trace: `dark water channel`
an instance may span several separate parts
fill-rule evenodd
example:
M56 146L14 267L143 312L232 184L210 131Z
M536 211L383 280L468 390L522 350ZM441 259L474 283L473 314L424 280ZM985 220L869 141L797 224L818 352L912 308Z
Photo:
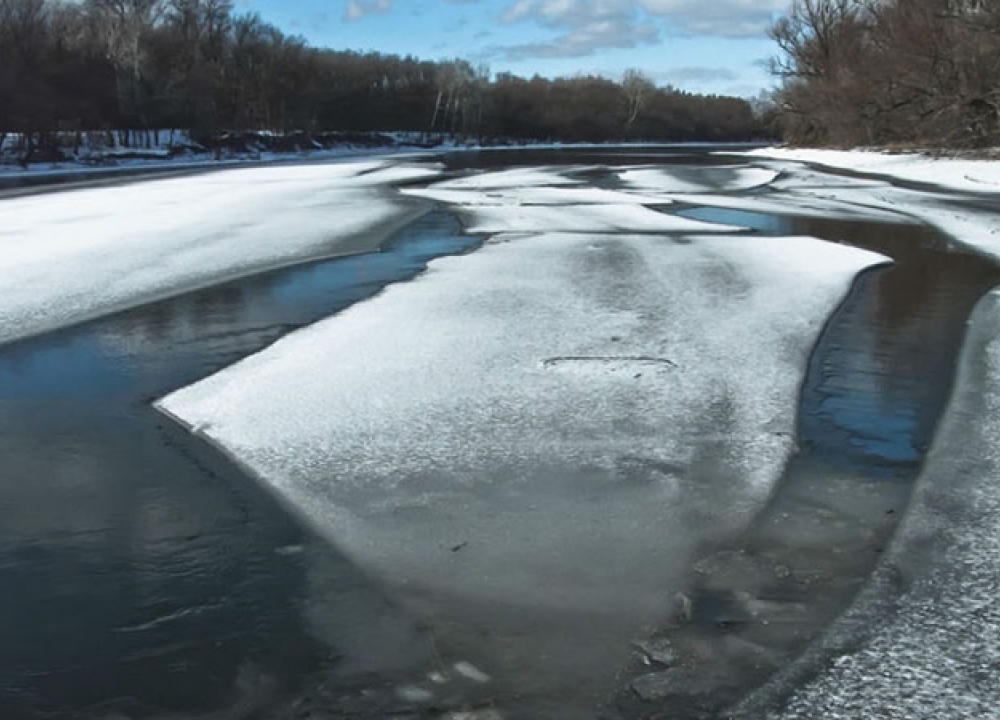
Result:
M704 550L694 568L683 616L670 618L656 638L669 644L678 658L674 669L652 673L641 664L633 668L634 683L620 694L619 705L627 715L656 716L647 705L670 709L670 718L715 718L799 654L846 608L870 575L907 505L911 489L948 398L968 316L981 296L1000 283L1000 271L991 261L957 248L933 229L914 225L787 217L713 208L691 208L678 213L696 219L742 225L763 234L815 236L888 255L895 263L861 273L846 299L826 324L810 361L798 408L798 449L768 506L742 536ZM656 698L643 704L636 695Z
M468 251L476 245L450 216L435 212L401 231L380 252L272 272L124 312L0 348L0 718L395 718L392 688L413 669L431 665L434 646L360 571L312 536L240 471L150 409L150 401L254 353L297 327L316 321L417 273L434 257ZM644 703L626 688L616 706L624 716L711 716L796 655L853 597L895 527L947 396L968 313L981 294L1000 282L992 264L955 249L930 230L911 226L782 217L693 208L687 216L751 226L766 234L809 234L872 249L892 257L897 264L865 273L828 325L812 358L799 412L800 450L772 502L745 536L705 552L692 580L690 617L664 630L683 663L656 703ZM542 163L713 162L693 149L636 154L476 154L445 158L451 169Z
M433 257L467 251L477 245L451 216L432 213L390 239L381 252L322 262L225 284L0 348L0 719L183 716L222 707L219 717L242 716L251 709L284 706L317 673L340 677L341 702L350 700L352 681L368 690L366 655L383 671L406 664L421 649L419 636L353 568L326 547L316 551L300 527L238 471L154 412L149 402L259 350L295 328L313 322L420 272Z

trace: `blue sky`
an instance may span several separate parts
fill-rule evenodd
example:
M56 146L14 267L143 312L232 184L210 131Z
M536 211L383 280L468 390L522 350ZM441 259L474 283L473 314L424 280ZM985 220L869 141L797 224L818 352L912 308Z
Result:
M775 51L765 32L772 18L787 8L791 0L464 0L236 0L237 10L256 12L289 33L302 35L313 44L341 49L374 50L433 59L462 58L487 65L493 72L508 71L525 76L595 74L617 77L627 68L639 68L661 85L670 84L690 91L754 96L772 83L762 63Z

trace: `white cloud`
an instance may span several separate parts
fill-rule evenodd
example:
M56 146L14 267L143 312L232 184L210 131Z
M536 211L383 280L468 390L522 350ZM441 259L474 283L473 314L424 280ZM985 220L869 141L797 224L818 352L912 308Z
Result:
M664 29L687 34L723 37L763 37L776 14L787 10L791 0L514 0L505 7L500 19L505 24L533 22L561 33L551 43L523 45L510 48L511 53L519 55L574 56L590 54L600 49L630 47L655 41Z
M509 24L531 21L558 32L554 39L545 43L530 43L502 48L497 52L510 60L528 57L577 57L589 55L601 49L634 47L654 43L660 38L661 31L656 23L639 9L636 3L626 3L615 0L518 0L506 8L500 17L502 23Z
M686 31L696 34L736 37L762 35L770 25L775 14L787 11L791 0L640 0L639 4L649 13L662 16Z
M349 0L345 6L344 15L344 19L348 21L356 21L370 15L388 13L392 8L392 0Z

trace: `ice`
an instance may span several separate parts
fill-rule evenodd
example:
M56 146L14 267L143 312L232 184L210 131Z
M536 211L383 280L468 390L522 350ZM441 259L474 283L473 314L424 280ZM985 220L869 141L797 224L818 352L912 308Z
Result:
M534 233L587 231L592 232L654 232L658 233L733 232L742 228L687 219L657 211L645 205L669 205L670 199L663 196L644 195L583 186L569 176L580 168L565 168L560 171L530 168L484 173L465 178L436 183L427 188L404 191L409 194L450 204L465 218L467 230L472 233L495 234L523 232Z
M675 199L690 205L712 207L778 215L825 219L862 220L889 222L904 222L910 219L908 215L886 208L869 207L837 200L776 190L765 194L741 195L698 194L678 195Z
M764 158L811 163L834 168L878 174L906 181L925 183L952 190L978 192L1000 192L1000 164L995 160L981 160L933 157L917 153L891 153L861 150L843 151L807 149L767 148L746 153L749 157Z
M947 718L957 720L1000 717L1000 678L995 671L1000 662L1000 612L995 589L1000 572L1000 451L995 440L1000 430L1000 292L995 291L982 300L973 316L955 390L918 482L910 508L872 581L853 607L806 657L746 703L733 717L752 718Z
M568 177L566 168L530 167L532 168L518 168L495 171L490 171L436 183L435 187L446 190L475 190L482 191L494 189L571 186L580 185L581 181Z
M518 232L538 233L553 232L616 232L621 231L661 233L724 232L736 232L744 229L733 226L692 220L650 209L641 205L621 205L599 204L594 205L540 206L469 206L461 208L460 212L467 220L466 229L471 233L496 234Z
M1000 190L993 194L983 193L973 196L942 186L941 190L911 187L898 187L889 182L832 175L805 167L796 162L780 163L781 179L772 184L777 192L759 196L734 199L733 204L739 203L752 210L755 204L765 210L777 200L793 207L797 203L807 206L814 203L839 206L844 210L864 215L876 213L919 221L931 225L961 244L1000 259L1000 216L996 211Z
M0 203L0 343L160 297L265 269L317 257L375 247L380 227L383 231L413 215L414 205L388 191L392 183L437 175L438 166L372 161L230 170L197 176L12 199Z
M717 166L677 166L630 169L617 173L622 182L634 189L645 192L655 192L673 194L743 191L767 185L778 177L778 172L769 169L747 165Z
M522 205L578 205L617 204L668 205L672 200L663 196L626 192L590 187L499 187L482 190L456 190L436 184L424 189L413 190L409 189L402 191L407 194L456 205L484 205L499 206Z
M492 639L465 647L461 657L500 682L515 668L532 667L532 683L578 693L607 691L638 627L661 616L675 593L695 543L739 530L766 500L792 448L797 394L810 350L823 323L860 269L882 260L879 256L805 237L706 236L681 238L555 233L531 237L503 236L469 256L434 260L426 274L278 342L269 349L158 402L158 407L228 452L427 623L445 636L464 622Z

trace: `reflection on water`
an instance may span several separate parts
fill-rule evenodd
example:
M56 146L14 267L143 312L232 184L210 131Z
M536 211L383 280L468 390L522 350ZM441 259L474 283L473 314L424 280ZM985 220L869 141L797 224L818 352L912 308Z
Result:
M377 657L380 670L426 658L422 639L350 565L329 551L310 552L310 538L239 472L157 415L148 402L259 350L296 327L318 320L419 271L434 257L467 251L474 245L452 217L439 214L424 217L389 241L382 252L319 263L226 284L0 348L0 673L0 717L143 717L159 711L192 711L248 701L248 694L295 692L295 684L321 668L361 679ZM322 586L322 603L311 600L315 586ZM341 692L349 697L350 677L342 677Z

